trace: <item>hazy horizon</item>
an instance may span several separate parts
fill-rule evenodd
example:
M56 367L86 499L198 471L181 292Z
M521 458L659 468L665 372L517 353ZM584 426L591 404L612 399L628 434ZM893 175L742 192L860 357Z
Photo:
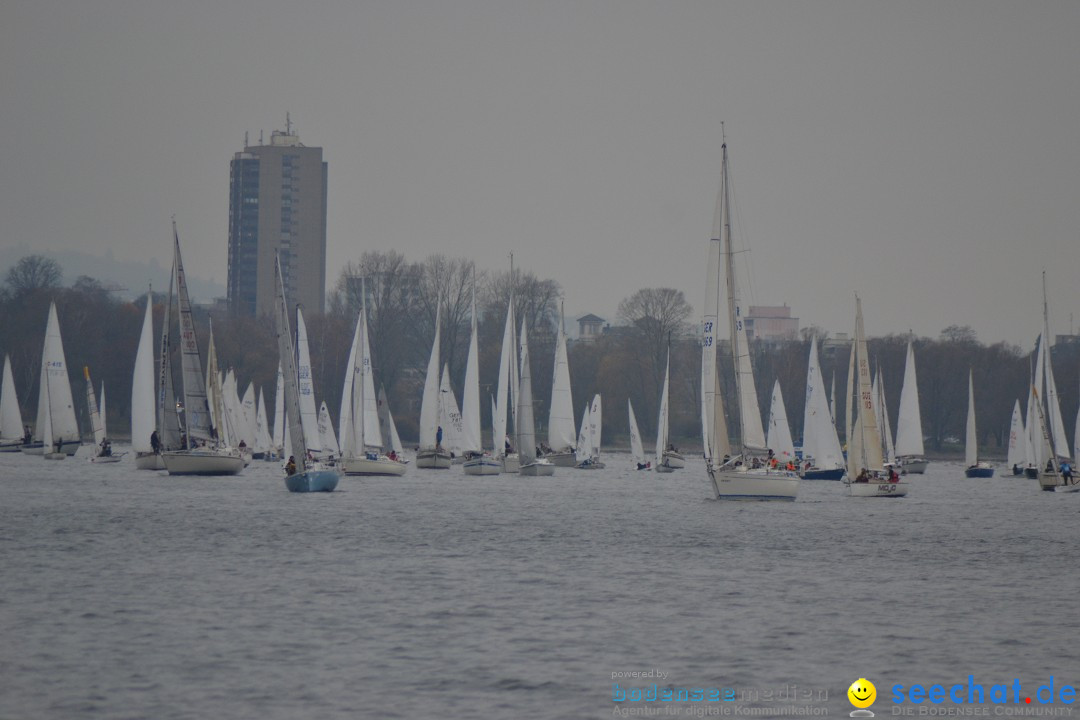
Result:
M1029 349L1042 326L1041 271L1048 272L1051 334L1069 333L1080 302L1080 285L1072 280L1080 257L1080 141L1074 128L1080 105L1079 3L961 0L945 4L821 2L437 2L292 4L244 0L219 7L121 0L76 4L49 1L8 3L0 16L0 82L6 111L0 170L1 251L18 245L169 265L172 215L176 215L189 273L223 285L227 268L228 178L231 155L292 119L304 144L322 147L329 167L327 291L343 265L368 250L401 252L413 262L435 253L474 259L482 270L504 271L511 251L517 266L561 283L567 307L614 321L618 301L643 287L677 287L700 314L706 251L720 171L722 121L729 146L741 247L748 247L749 304L789 305L802 326L850 334L858 291L871 337L904 332L934 338L948 325L970 325L984 344L1006 341Z

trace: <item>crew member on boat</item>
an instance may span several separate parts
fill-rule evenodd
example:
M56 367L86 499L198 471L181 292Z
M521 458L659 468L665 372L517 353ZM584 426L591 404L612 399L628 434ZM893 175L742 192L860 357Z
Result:
M296 474L297 468L295 460L295 456L290 455L285 467L285 472L287 477L291 476Z

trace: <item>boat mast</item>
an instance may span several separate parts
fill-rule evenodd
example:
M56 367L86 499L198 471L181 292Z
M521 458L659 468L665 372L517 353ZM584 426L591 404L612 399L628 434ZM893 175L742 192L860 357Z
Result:
M737 401L731 407L735 432L735 446L744 454L741 396L741 379L739 369L739 335L740 323L735 286L734 264L730 220L730 200L728 176L728 161L726 141L722 146L721 209L721 241L724 260L729 320L729 340L733 365Z

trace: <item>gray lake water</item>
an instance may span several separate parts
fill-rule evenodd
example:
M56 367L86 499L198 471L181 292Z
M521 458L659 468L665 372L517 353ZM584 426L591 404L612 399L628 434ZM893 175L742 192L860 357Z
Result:
M700 460L674 475L631 471L628 455L610 455L605 471L560 470L554 478L466 478L458 467L442 472L410 470L403 478L345 478L332 494L296 495L286 492L277 464L255 462L240 477L200 479L137 471L130 462L105 466L0 453L0 718L600 718L629 707L687 717L716 714L793 715L792 705L840 718L852 711L846 688L861 676L877 684L877 716L892 715L891 687L896 684L1010 683L1019 678L1028 696L1053 676L1058 686L1080 684L1077 553L1080 494L1040 493L1034 481L1005 477L968 481L957 464L934 463L905 499L851 499L840 482L804 482L795 503L723 503L709 500ZM732 688L740 703L615 703L616 691L655 683L662 688ZM613 674L663 672L664 679Z

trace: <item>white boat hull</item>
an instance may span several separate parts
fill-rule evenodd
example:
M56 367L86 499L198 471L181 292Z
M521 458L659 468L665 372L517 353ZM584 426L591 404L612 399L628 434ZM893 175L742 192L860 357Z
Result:
M422 450L417 453L416 460L416 467L420 469L449 469L451 466L451 458L448 452L429 450Z
M160 454L152 452L140 452L136 454L136 465L137 469L146 470L165 470L165 464Z
M849 493L851 497L903 497L907 495L908 491L909 483L901 481L893 482L880 482L872 481L863 483L857 482L853 482L849 484Z
M406 470L406 465L384 456L378 456L376 460L368 457L343 457L340 461L342 472L347 475L368 476L402 476Z
M924 474L929 463L927 460L920 458L901 458L900 463L903 473L908 474Z
M717 500L773 500L792 501L796 499L800 478L795 472L755 469L744 469L740 466L735 468L712 469L708 470Z
M552 453L544 455L543 459L555 466L574 468L577 464L576 456L572 451L564 452Z
M669 472L676 469L683 469L685 466L685 460L681 453L673 451L665 451L662 456L661 465L669 469L665 470L661 470L661 472Z
M529 463L519 467L519 474L525 476L553 476L556 466L545 459L540 459L533 463Z
M465 461L463 469L465 475L476 476L497 475L502 473L502 464L496 459L486 456Z
M235 475L240 473L244 466L244 459L238 450L227 450L195 449L191 450L164 452L162 458L167 470L170 475Z

